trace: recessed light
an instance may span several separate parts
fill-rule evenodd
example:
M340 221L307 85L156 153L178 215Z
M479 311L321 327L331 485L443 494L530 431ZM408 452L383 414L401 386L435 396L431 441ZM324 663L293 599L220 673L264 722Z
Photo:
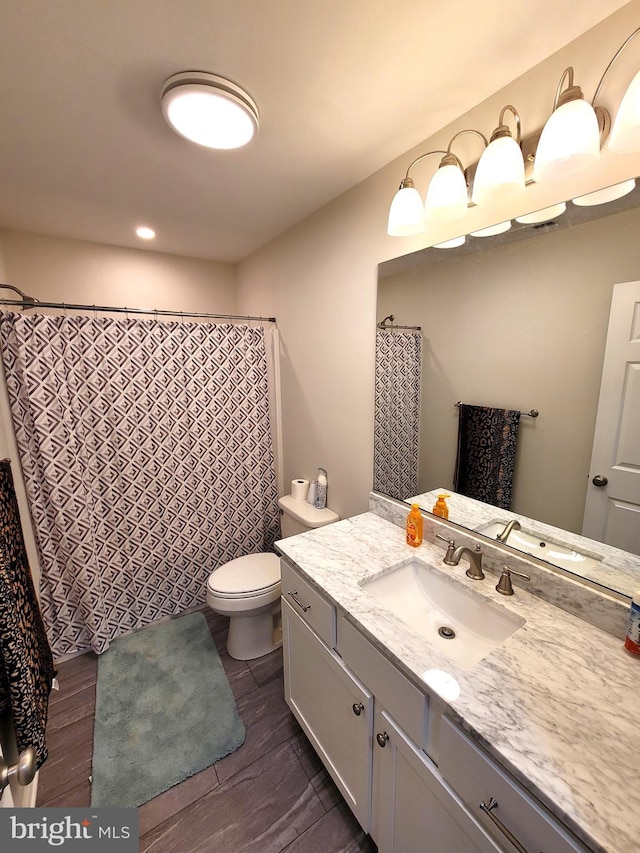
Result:
M149 227L145 226L141 226L136 228L135 232L138 237L145 240L151 240L155 238L156 234L154 230Z
M259 120L257 106L251 97L240 87L224 78L205 72L190 71L171 75L163 85L161 95L163 113L167 121L176 132L189 140L206 147L218 149L234 149L246 145L258 131Z

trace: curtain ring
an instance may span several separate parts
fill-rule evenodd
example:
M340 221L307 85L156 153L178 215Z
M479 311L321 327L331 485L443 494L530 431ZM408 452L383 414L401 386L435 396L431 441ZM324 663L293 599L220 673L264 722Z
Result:
M94 320L97 320L97 311L95 303L94 303L92 307L93 307Z

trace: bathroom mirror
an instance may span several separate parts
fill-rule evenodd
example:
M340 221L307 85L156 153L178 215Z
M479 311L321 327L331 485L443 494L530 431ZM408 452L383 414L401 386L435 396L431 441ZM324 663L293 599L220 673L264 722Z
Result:
M511 512L580 535L590 475L589 471L613 285L640 278L640 186L614 203L582 208L568 201L566 212L555 221L533 225L513 223L510 231L490 238L467 237L464 245L456 249L431 248L383 263L379 268L377 322L392 314L394 325L420 326L422 338L422 371L419 436L418 495L439 488L452 489L457 442L458 418L457 402L527 411L538 409L539 418L521 416ZM628 573L624 580L607 582L611 588L629 597ZM629 563L640 566L640 557L629 555ZM403 453L403 447L396 444L394 452Z

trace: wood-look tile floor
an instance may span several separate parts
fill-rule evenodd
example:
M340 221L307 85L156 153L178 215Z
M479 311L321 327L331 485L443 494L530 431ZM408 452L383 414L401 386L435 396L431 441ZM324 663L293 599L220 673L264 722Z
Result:
M203 609L237 703L238 711L247 731L244 744L234 753L139 807L140 853L238 853L243 850L258 853L353 853L376 850L374 843L362 831L284 701L281 649L257 661L242 662L232 659L226 651L228 619ZM49 758L40 771L37 806L89 807L97 658L94 654L86 654L58 665L60 690L51 694L47 732Z

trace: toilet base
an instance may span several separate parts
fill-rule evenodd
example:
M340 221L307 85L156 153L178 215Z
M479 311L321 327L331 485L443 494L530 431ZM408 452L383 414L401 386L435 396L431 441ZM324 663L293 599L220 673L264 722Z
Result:
M280 600L264 612L244 614L238 613L231 615L227 641L227 653L236 660L252 660L266 655L282 646L282 630Z

